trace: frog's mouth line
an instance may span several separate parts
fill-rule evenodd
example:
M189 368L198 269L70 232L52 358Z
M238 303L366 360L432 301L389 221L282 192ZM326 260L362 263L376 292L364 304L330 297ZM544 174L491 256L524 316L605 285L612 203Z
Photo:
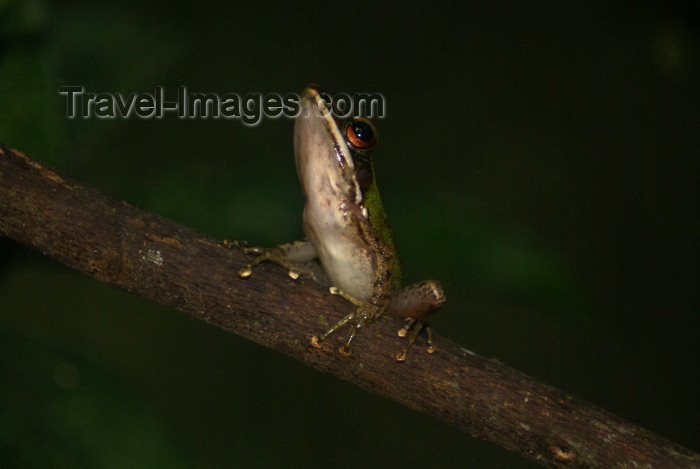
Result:
M305 94L313 103L315 107L319 112L319 116L323 121L325 128L329 135L338 156L338 164L346 180L352 183L355 194L355 203L359 205L363 204L363 195L356 177L354 163L351 155L351 151L348 146L336 120L327 104L322 96L322 92L317 87L309 87Z

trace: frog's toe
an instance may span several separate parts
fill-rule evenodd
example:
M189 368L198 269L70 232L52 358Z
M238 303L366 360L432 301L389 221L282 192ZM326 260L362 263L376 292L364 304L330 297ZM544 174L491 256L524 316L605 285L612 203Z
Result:
M291 279L296 280L299 278L300 274L298 271L290 269L289 271L288 269L288 275Z
M321 344L323 340L318 336L314 335L315 336L312 336L310 340L310 344L315 348L321 348Z
M243 268L238 271L238 275L242 278L247 278L251 276L252 274L252 267L248 265L249 266L247 266Z
M405 323L405 324L402 328L397 331L397 335L402 338L407 337L409 332L412 328L414 325L416 321L416 319L412 318L406 318Z

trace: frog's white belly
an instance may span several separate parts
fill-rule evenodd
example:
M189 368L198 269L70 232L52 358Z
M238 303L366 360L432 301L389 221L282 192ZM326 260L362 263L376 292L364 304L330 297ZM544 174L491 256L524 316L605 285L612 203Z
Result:
M338 288L347 294L357 299L367 300L371 297L373 290L375 264L369 250L358 236L357 230L348 229L347 222L341 215L342 211L326 211L319 217L319 206L307 202L304 212L304 220L305 234L314 247L323 269L328 277L331 285Z

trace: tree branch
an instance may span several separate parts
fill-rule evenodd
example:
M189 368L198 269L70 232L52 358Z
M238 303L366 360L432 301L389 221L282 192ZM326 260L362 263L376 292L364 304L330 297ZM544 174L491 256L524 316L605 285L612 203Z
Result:
M417 344L404 364L395 363L394 354L402 344L396 336L400 321L383 317L356 338L352 358L337 354L338 338L333 335L321 350L309 346L309 336L325 330L352 309L350 303L332 295L308 279L291 280L281 268L267 263L258 267L251 279L240 279L236 272L248 261L240 251L226 248L217 240L119 200L61 174L0 143L0 232L99 280L117 286L284 353L308 365L354 383L363 388L453 424L476 436L496 443L546 467L606 468L700 468L700 456L600 409L539 382L493 360L484 359L443 338L436 337L437 352L430 356Z

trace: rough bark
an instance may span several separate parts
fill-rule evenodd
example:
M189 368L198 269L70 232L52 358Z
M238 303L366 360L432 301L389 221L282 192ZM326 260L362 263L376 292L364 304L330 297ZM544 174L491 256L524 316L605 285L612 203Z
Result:
M318 369L354 383L363 388L453 424L476 436L496 443L546 467L607 468L700 468L700 456L603 410L535 380L496 361L485 359L443 338L436 337L437 352L429 356L417 343L404 364L393 361L402 339L395 337L401 322L392 318L382 319L357 336L351 358L337 354L338 337L333 337L321 350L309 346L309 336L323 331L353 308L348 302L332 295L308 279L291 280L281 268L267 263L257 268L251 279L240 279L236 273L248 260L239 250L225 248L220 241L128 204L61 174L0 143L0 233L103 281L186 313L214 325L281 352Z

